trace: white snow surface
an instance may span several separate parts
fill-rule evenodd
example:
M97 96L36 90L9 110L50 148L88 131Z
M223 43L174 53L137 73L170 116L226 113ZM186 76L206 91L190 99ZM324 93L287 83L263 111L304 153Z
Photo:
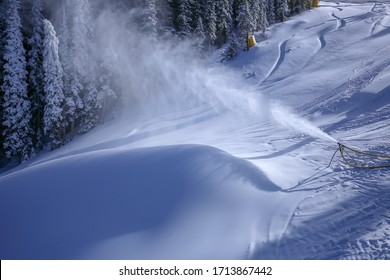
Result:
M224 111L205 102L201 105L143 118L133 112L98 128L56 151L40 155L31 161L0 175L0 259L390 259L390 169L360 169L348 167L337 153L331 165L327 167L339 141L348 146L369 152L390 155L389 133L390 111L390 5L387 1L374 3L342 3L320 2L320 7L291 18L268 29L265 35L257 34L257 46L222 66L239 77L233 97L221 97L229 106ZM390 164L383 161L366 157L363 164Z

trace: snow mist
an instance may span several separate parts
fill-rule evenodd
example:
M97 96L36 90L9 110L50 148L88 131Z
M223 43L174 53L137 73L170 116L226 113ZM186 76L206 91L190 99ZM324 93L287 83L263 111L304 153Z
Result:
M241 75L225 67L215 59L209 57L211 53L206 53L206 58L201 58L194 47L195 42L169 38L162 36L155 38L149 37L137 29L137 8L125 13L108 8L101 11L99 16L95 19L96 35L94 49L96 59L103 60L105 65L109 65L110 70L114 73L114 83L121 93L120 103L125 111L136 111L147 117L153 118L159 115L202 107L207 108L219 114L229 112L234 114L237 120L246 120L253 119L253 112L258 118L262 113L260 98L262 97L247 85L243 88Z
M273 118L280 124L290 129L309 135L313 137L322 139L327 141L331 141L337 143L337 140L332 137L311 123L307 120L296 115L289 111L289 109L280 105L280 104L273 103L271 106L271 113Z
M226 67L211 57L201 58L195 49L195 42L174 39L170 36L161 36L156 38L150 37L140 31L138 22L140 10L136 9L125 12L114 8L106 2L104 7L93 21L96 32L93 42L93 57L107 67L113 74L113 82L120 93L120 103L124 112L133 112L142 113L143 118L154 118L162 114L177 112L199 108L206 108L218 114L228 114L233 116L232 120L240 123L251 124L266 120L273 119L284 126L321 139L337 142L336 140L309 122L291 113L288 109L273 103L262 95L259 90L245 82L240 74ZM137 121L132 118L131 122Z

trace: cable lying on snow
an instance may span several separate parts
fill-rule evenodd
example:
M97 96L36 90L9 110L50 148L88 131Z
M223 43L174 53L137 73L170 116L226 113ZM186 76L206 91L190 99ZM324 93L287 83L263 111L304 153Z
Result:
M388 164L372 165L365 165L364 163L360 163L365 160L361 158L359 163L358 158L351 156L352 152L360 156L365 156L368 161L367 157L371 159L385 159L390 160L390 156L376 154L360 151L347 146L339 142L337 143L338 147L336 151L334 153L328 166L329 168L337 152L340 152L342 160L349 166L355 168L367 169L371 169L390 168L390 163Z

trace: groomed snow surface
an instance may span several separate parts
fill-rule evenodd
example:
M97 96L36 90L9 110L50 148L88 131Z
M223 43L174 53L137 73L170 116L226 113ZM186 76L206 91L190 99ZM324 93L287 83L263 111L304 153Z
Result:
M226 82L216 79L221 84L204 86L210 96L214 94L223 100L219 109L202 99L198 105L142 118L133 112L80 137L61 149L41 155L17 168L0 174L0 259L390 259L390 169L365 170L348 167L337 153L331 166L327 167L339 141L348 146L375 153L390 155L390 6L389 2L365 3L342 3L320 2L321 6L271 27L265 35L257 34L258 45L222 66L235 74L239 80L233 93L215 94L212 89L223 88ZM383 164L376 159L365 158L364 164Z

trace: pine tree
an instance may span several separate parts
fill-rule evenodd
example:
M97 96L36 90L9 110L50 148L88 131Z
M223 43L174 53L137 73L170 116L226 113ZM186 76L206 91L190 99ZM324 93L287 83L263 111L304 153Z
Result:
M3 105L2 107L3 98L2 98L4 94L2 89L3 79L3 65L6 63L3 61L3 57L5 42L5 21L6 9L5 2L0 2L0 159L5 158L5 155L3 149L3 137L2 133L1 133L4 129L2 125ZM0 161L0 165L2 164L1 159Z
M81 82L88 72L88 67L90 60L89 61L90 56L88 44L92 34L91 19L91 9L90 4L88 0L79 0L74 2L73 8L72 15L70 43L70 50L73 66L75 69L77 74L80 78Z
M78 116L80 125L77 130L82 134L89 131L97 125L98 116L96 114L95 105L97 102L97 65L96 60L92 55L91 47L92 45L94 33L94 29L91 18L91 7L88 0L81 0L79 4L75 5L73 20L73 35L71 43L71 49L73 58L78 59L73 61L77 76L80 80L83 87L80 94L83 104L83 108Z
M267 4L266 0L252 0L251 3L251 8L253 16L254 24L256 32L261 30L265 34L265 30L268 26L267 11Z
M254 24L252 14L251 15L249 4L247 0L244 0L239 4L238 9L237 20L236 18L239 35L242 41L246 43L247 50L249 49L248 42L247 42L249 37L254 30Z
M56 33L50 21L48 20L44 20L44 44L43 53L44 57L43 59L44 81L45 102L44 117L44 134L50 138L48 146L52 149L61 145L63 138L62 134L63 128L63 105L65 98L63 91L63 80L62 82L63 70L60 61L58 51L58 46L59 42L56 36Z
M286 20L286 16L289 10L288 11L288 7L287 0L276 0L275 3L275 10L276 18L282 22Z
M189 38L192 31L191 23L192 19L192 9L191 11L192 0L180 0L179 11L179 13L177 19L177 34L182 38Z
M204 43L206 39L205 30L204 31L203 21L201 17L199 15L196 27L194 32L195 38L195 47L198 51L202 51L204 48Z
M85 114L81 120L80 127L80 132L83 133L87 132L96 127L99 123L103 123L106 115L107 110L110 109L113 102L117 97L114 91L112 90L110 82L112 78L111 75L112 71L110 65L104 61L98 66L101 71L98 75L91 73L90 78L95 81L97 80L97 87L94 87L95 83L89 83L89 87L90 86L94 88L88 88L86 98L85 96L84 103L86 108L85 110Z
M27 80L26 59L25 50L23 44L23 37L21 33L21 20L19 14L19 10L20 4L19 0L7 0L8 7L6 20L5 39L5 44L3 57L4 65L3 64L4 74L2 88L4 92L2 103L2 122L3 148L5 153L8 158L18 156L21 161L29 158L32 152L32 144L30 123L31 119L31 104L28 98L27 91Z
M178 28L177 19L178 19L180 3L180 0L166 0L166 4L165 5L166 9L167 25L167 29L173 34L177 32Z
M69 25L67 21L66 12L63 8L59 29L59 50L60 60L63 67L64 75L63 74L64 90L65 99L64 110L64 117L65 115L64 123L68 128L69 132L72 137L74 129L76 119L80 113L83 106L80 96L81 90L83 88L80 82L73 63L73 60L70 53L70 44ZM65 131L62 133L65 135Z
M270 25L274 24L276 22L275 9L275 0L264 0L267 1L267 6L267 20Z
M86 83L85 90L83 98L83 102L84 106L80 121L79 132L81 133L85 133L91 130L98 124L99 118L97 111L98 107L98 91L95 84L97 78L94 72L95 71L91 71L86 78Z
M222 47L222 43L226 43L227 39L227 35L229 31L231 28L232 23L231 10L231 6L229 0L217 0L216 2L215 0L216 18L216 27L218 36L218 48Z
M228 61L233 59L238 56L241 46L240 42L236 34L234 32L231 36L230 40L229 45L225 50L223 54L224 60L226 60Z
M28 55L28 59L27 68L29 72L28 80L31 105L31 113L32 117L31 121L31 125L33 132L33 137L34 147L39 150L42 146L43 124L43 108L44 104L43 87L43 67L42 63L43 57L43 22L44 18L42 13L43 11L43 7L42 0L34 0L31 11L33 31L31 36L28 41L30 48Z
M205 3L205 31L208 39L208 43L209 47L212 45L217 38L217 30L216 23L217 25L216 11L215 2L211 0L207 0Z
M157 36L157 26L158 22L156 4L155 0L146 0L145 3L143 21L143 31L154 40L156 40Z
M84 102L87 101L94 96L96 86L94 85L95 81L90 75L94 75L94 62L90 51L91 39L93 32L93 28L91 25L91 7L88 0L79 0L74 3L72 17L70 44L70 55L72 63L72 70L70 78L70 95L78 97L82 100L76 99L76 108L71 123L71 135L74 135L74 125L76 120L80 120L84 124L83 127L79 127L79 131L83 133L87 131L86 120L81 120L81 118L88 118L90 114L89 110L91 106L85 106Z
M112 108L115 99L117 99L117 95L112 88L111 84L112 76L112 70L110 66L107 62L102 62L100 65L100 69L103 69L99 79L99 87L96 109L100 112L96 115L99 115L99 123L103 124L106 116L106 112Z

